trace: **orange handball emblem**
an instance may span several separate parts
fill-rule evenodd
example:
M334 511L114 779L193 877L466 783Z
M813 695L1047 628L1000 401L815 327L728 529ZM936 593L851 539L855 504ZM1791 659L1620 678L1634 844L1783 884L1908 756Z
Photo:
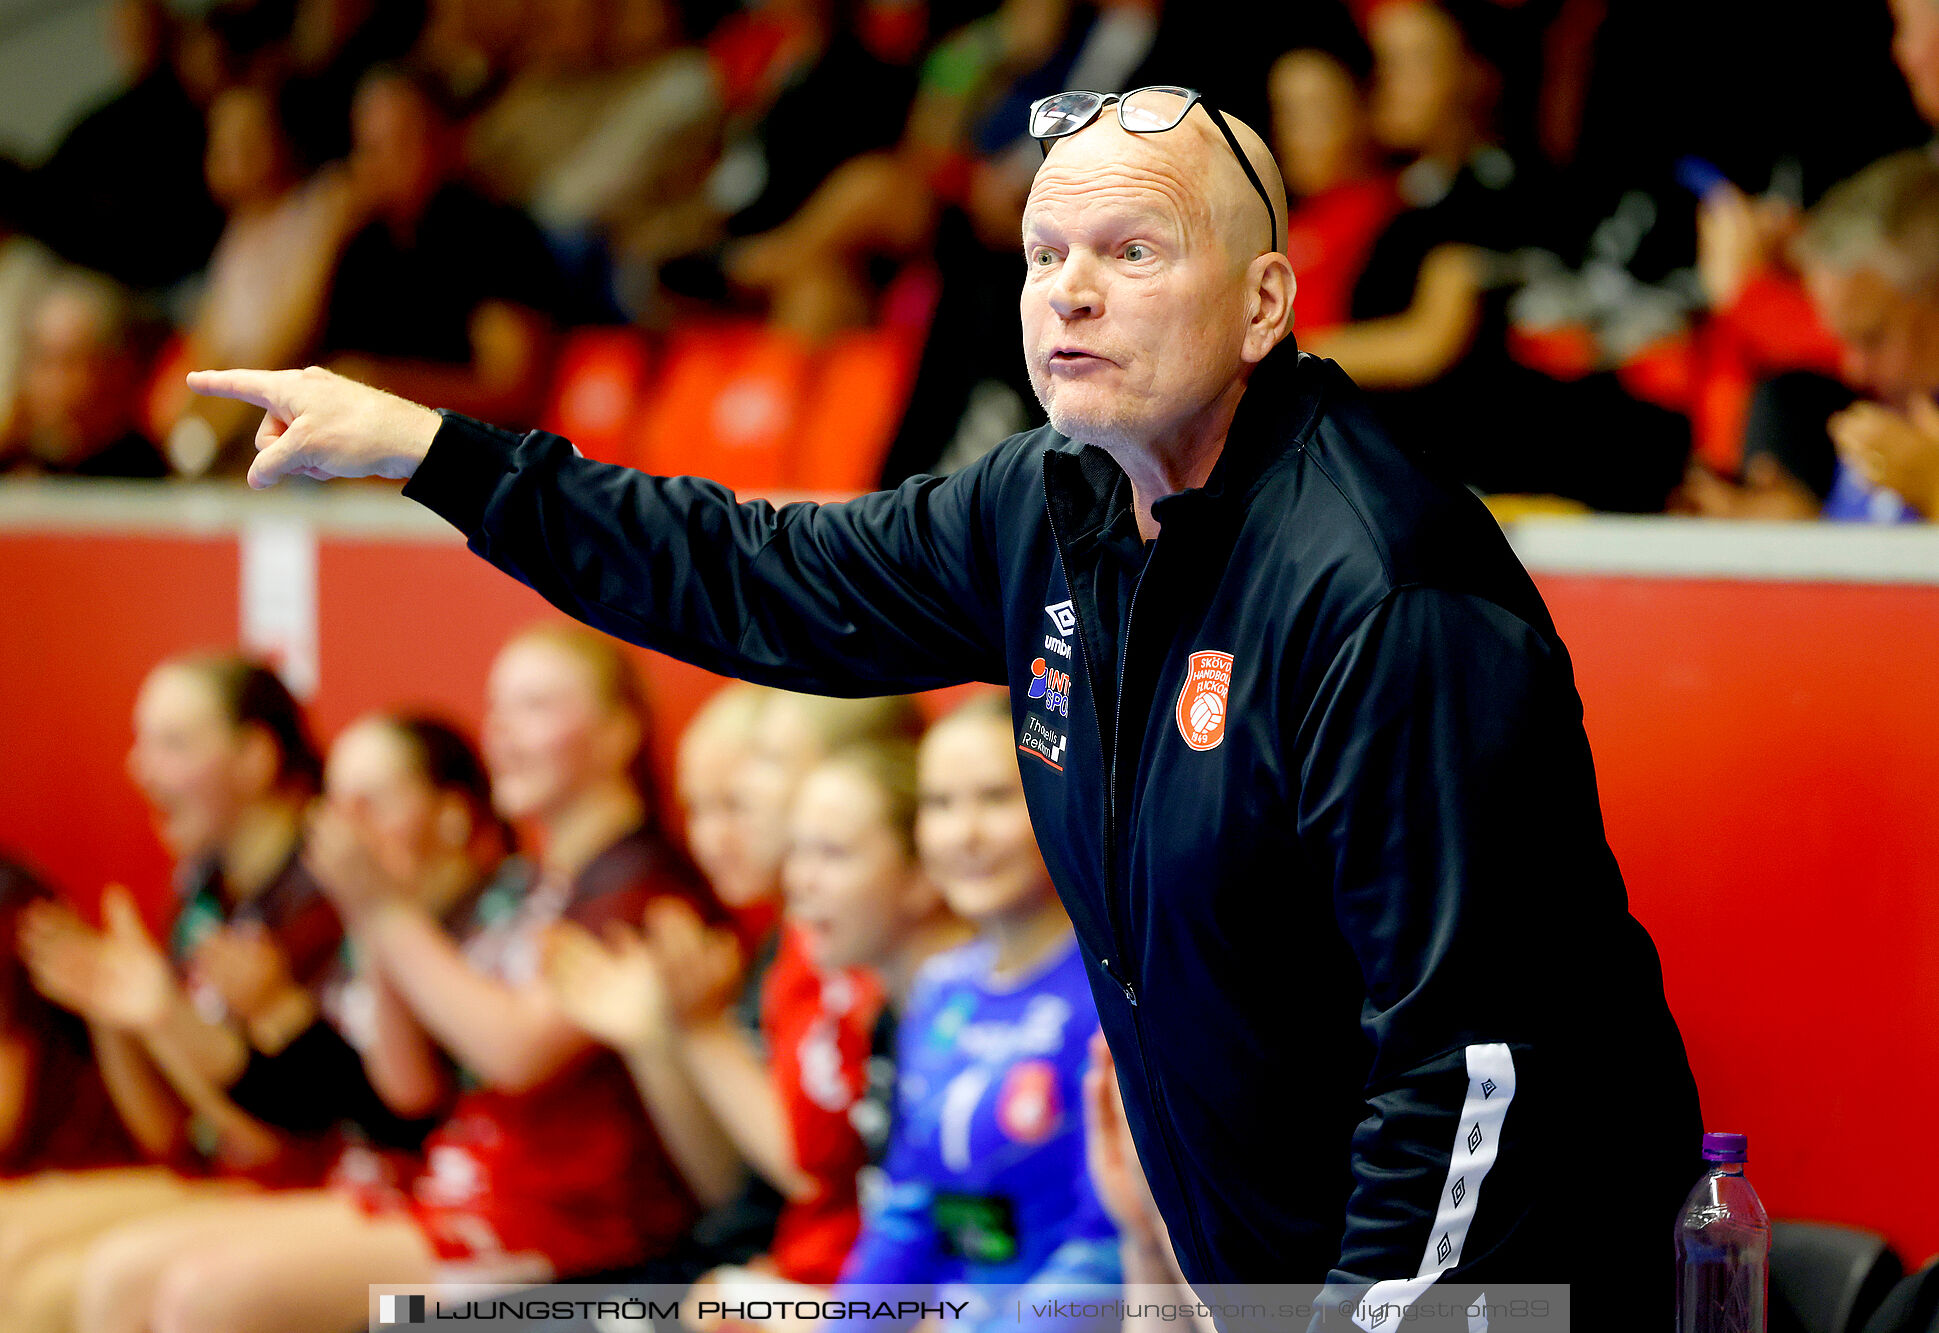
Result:
M1228 702L1234 659L1229 653L1208 651L1191 654L1187 674L1176 708L1176 720L1181 736L1192 750L1207 751L1219 745L1225 732Z

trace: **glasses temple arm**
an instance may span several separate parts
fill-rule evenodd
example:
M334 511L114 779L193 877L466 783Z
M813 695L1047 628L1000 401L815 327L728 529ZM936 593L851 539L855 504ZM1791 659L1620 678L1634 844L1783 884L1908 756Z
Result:
M1267 207L1271 231L1270 240L1274 250L1278 251L1279 225L1278 216L1271 199L1260 178L1222 113L1201 99L1198 104L1203 106L1231 148L1254 189Z

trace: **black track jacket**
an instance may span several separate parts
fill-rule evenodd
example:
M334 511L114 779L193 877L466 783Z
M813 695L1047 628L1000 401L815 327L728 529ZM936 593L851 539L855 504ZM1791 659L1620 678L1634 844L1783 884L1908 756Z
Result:
M1343 371L1286 343L1257 367L1209 484L1156 502L1162 531L1112 627L1099 624L1100 537L1126 502L1115 462L1046 428L1013 438L967 469L836 505L740 503L718 484L597 464L543 431L517 437L450 414L406 492L463 530L473 550L587 624L718 672L795 690L860 696L978 681L1008 684L1029 811L1086 961L1140 1156L1190 1281L1383 1283L1376 1296L1403 1298L1433 1281L1577 1282L1578 1328L1589 1292L1621 1292L1624 1329L1667 1327L1674 1213L1700 1169L1697 1094L1648 935L1633 918L1604 830L1572 667L1537 591L1481 503L1429 475L1384 436Z

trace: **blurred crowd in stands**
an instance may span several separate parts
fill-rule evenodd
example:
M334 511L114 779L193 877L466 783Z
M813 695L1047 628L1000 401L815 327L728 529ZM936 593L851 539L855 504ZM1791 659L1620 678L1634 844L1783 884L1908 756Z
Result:
M658 798L646 760L651 729L631 655L589 629L546 621L514 636L491 665L480 745L436 717L388 713L355 720L320 755L302 709L271 671L244 658L195 654L160 663L139 690L127 767L177 868L173 893L147 916L126 888L110 887L88 916L25 868L0 857L0 1300L10 1332L329 1333L365 1326L370 1284L583 1279L782 1298L964 1283L984 1302L1031 1282L1181 1281L1139 1172L1076 942L1029 826L1005 697L989 691L921 710L909 699L832 700L730 683L695 715L677 749L676 813Z
M1298 277L1296 338L1346 367L1412 448L1484 493L1557 497L1556 508L1916 521L1939 508L1939 166L1925 147L1939 118L1939 3L1861 0L1828 25L1742 0L1306 0L1218 18L1166 0L234 0L207 6L119 0L112 12L127 88L76 124L45 162L0 171L0 450L8 471L115 476L236 476L252 451L253 413L185 395L187 366L325 364L425 402L569 434L588 452L660 471L708 472L745 488L845 490L952 467L1041 418L1024 375L1016 326L1020 211L1041 149L1022 132L1031 100L1067 87L1191 86L1268 134L1293 197L1286 247Z
M1020 359L1018 220L1041 148L1022 133L1028 104L1065 87L1191 86L1269 135L1288 184L1299 346L1342 362L1422 458L1482 491L1576 509L1899 522L1939 513L1939 0L1861 0L1822 24L1743 0L1324 0L1218 11L1161 0L246 0L193 9L127 0L112 7L127 87L76 125L46 161L0 169L0 461L10 476L239 477L257 414L182 391L186 367L322 363L425 402L567 434L593 455L765 489L850 490L960 464L1041 418ZM361 1328L371 1283L582 1278L771 1293L895 1283L1179 1282L1128 1138L1076 945L1029 829L1006 703L980 695L929 721L910 700L824 700L727 685L682 736L671 804L645 766L649 723L629 655L594 634L548 622L516 637L495 660L478 744L438 718L389 713L356 721L321 755L299 705L269 669L222 655L160 663L137 698L128 768L178 869L161 919L115 888L87 915L25 868L0 860L0 1308L19 1332Z

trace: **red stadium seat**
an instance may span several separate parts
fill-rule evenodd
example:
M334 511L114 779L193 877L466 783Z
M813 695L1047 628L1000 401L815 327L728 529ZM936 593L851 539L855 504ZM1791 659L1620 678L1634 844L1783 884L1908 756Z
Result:
M818 374L805 411L795 473L795 486L808 491L858 491L877 487L883 462L902 417L921 346L921 330L891 327L843 334L831 342L823 353Z
M648 398L627 461L644 470L664 475L693 474L713 478L740 492L770 491L795 487L794 457L813 357L803 341L791 335L748 323L676 329L666 347L664 372Z
M569 333L561 352L542 426L573 441L586 456L608 461L628 462L628 438L637 421L652 362L651 347L645 335L631 328L582 328Z

